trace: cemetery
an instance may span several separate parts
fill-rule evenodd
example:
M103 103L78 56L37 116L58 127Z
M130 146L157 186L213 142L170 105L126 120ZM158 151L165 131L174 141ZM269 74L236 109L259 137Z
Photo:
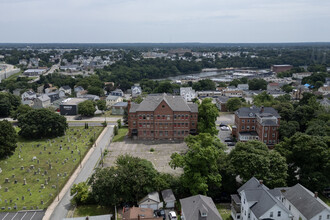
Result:
M17 143L17 147L13 155L6 159L0 161L0 212L22 210L32 210L45 209L54 199L76 168L80 166L80 162L88 151L93 145L95 141L102 131L104 127L91 127L87 128L81 127L71 127L67 129L65 136L49 139L27 140L20 138Z

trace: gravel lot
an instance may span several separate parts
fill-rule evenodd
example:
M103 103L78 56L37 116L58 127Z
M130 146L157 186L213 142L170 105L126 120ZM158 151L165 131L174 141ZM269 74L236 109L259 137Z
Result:
M105 167L113 166L116 159L119 155L123 155L128 154L137 157L149 160L159 172L170 173L176 175L180 175L183 171L178 168L174 170L169 166L170 158L171 154L175 152L182 153L187 152L188 148L184 142L174 142L152 141L144 141L126 140L123 142L117 142L110 144L109 151L110 151L106 157L104 163ZM149 151L153 147L154 152Z

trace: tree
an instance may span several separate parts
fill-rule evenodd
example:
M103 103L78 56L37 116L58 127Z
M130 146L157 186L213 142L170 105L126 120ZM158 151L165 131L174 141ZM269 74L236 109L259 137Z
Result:
M120 155L116 161L116 167L113 167L101 169L97 169L90 179L89 183L92 190L92 195L96 202L101 205L107 205L105 206L115 205L122 201L130 203L134 203L150 192L154 191L158 188L163 188L157 184L163 181L158 181L159 174L150 161L127 155Z
M92 199L91 196L91 194L88 188L88 186L86 182L80 182L82 183L74 184L70 190L70 195L73 196L71 203L75 205L81 205L90 203Z
M143 100L143 99L140 95L138 96L135 98L134 98L133 102L138 103L136 104L140 104Z
M288 180L289 185L300 183L309 189L318 191L322 190L330 184L330 162L329 164L330 158L330 143L329 137L313 136L301 133L298 132L290 138L283 140L280 144L276 145L275 150L285 157L288 164L288 170L289 176Z
M230 98L227 102L227 108L228 110L233 112L237 110L241 107L242 103L241 99L239 98Z
M253 97L253 103L257 106L261 106L270 107L278 103L274 98L274 97L270 95L265 92L263 92Z
M121 119L118 119L117 122L119 130L122 126L122 124Z
M279 135L281 140L284 140L285 137L289 138L294 135L298 130L299 132L299 123L296 121L288 121L282 120L284 121L281 121L279 129Z
M114 129L114 135L118 135L118 128L115 124Z
M19 97L14 95L10 93L4 92L0 92L0 117L8 117L10 114L10 112L16 110L18 106L19 106L21 102Z
M21 115L22 115L30 111L31 110L33 109L28 105L19 105L17 109L12 111L11 113L11 117L15 120Z
M34 110L31 110L25 114L18 116L18 125L21 129L19 133L22 137L30 139L33 138L48 138L60 136L64 135L66 130L68 126L65 117L57 114L54 112L47 109L38 109Z
M274 151L270 151L265 144L259 141L249 141L247 142L238 142L235 147L230 153L228 157L229 168L234 176L239 175L241 179L245 182L254 176L258 179L264 180L266 185L272 188L275 187L285 186L286 184L287 172L288 168L284 157L281 156L278 152Z
M88 87L88 93L91 94L95 95L100 96L104 95L104 93L103 89L95 86L92 86Z
M189 189L190 193L194 195L197 194L202 194L206 195L211 187L220 187L222 178L219 172L218 161L219 163L220 158L224 158L224 146L220 142L218 138L207 133L201 133L196 136L189 135L185 140L188 146L189 150L185 154L181 154L175 153L171 155L171 159L170 164L173 169L180 167L184 169L184 173L181 177L182 183L185 188Z
M330 120L326 121L318 119L311 120L313 121L308 122L308 126L305 133L309 135L316 136L330 136Z
M89 100L87 100L78 104L78 113L84 116L93 116L96 110L95 106L94 105L93 101Z
M106 110L107 106L106 105L106 101L104 100L99 100L96 102L96 106L97 106L99 110L104 111Z
M253 79L248 81L249 89L250 90L266 90L267 88L267 81L266 81L263 79Z
M292 91L294 87L290 86L292 85L286 84L282 86L282 90L287 93L293 92Z
M208 98L207 98L202 101L198 108L198 129L199 133L208 133L212 135L214 135L218 134L218 130L216 129L216 125L215 123L217 119L219 112L218 113L218 108L212 103L212 99Z
M17 134L12 124L6 120L2 121L0 121L0 159L2 159L10 155L14 152L16 148L17 138Z
M209 79L205 79L201 80L197 81L199 82L193 83L192 88L197 91L201 91L214 90L216 89L216 85L215 82Z

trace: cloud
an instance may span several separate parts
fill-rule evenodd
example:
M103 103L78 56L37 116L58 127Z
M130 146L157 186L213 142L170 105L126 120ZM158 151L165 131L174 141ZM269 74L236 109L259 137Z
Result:
M329 41L330 32L329 28L325 28L330 18L328 11L330 7L330 1L318 0L248 0L153 0L0 0L0 23L1 29L0 42L151 42L197 42L272 42L313 41Z

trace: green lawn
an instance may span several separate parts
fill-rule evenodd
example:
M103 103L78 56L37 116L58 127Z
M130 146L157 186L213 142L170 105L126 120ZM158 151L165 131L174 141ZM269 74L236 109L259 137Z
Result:
M114 214L113 210L110 209L106 207L95 205L84 205L82 206L77 206L75 210L74 211L73 217L78 217L93 216L100 215L111 214L115 215Z
M216 204L216 206L223 220L232 220L231 215L230 216L231 212L230 208L221 204Z
M79 150L81 154L82 159L91 146L90 139L92 137L98 137L104 127L90 127L88 130L81 127L68 128L65 136L59 137L52 139L29 140L19 139L15 153L7 159L0 161L0 167L2 171L0 174L0 208L5 207L6 211L10 206L12 211L17 204L17 210L22 210L24 206L27 209L45 209L53 200L59 191L64 185L79 164L80 158ZM9 178L9 182L5 183L5 178ZM26 185L24 185L24 177L26 180ZM45 189L40 186L44 184ZM62 151L60 149L62 145ZM6 187L8 190L6 193Z
M123 141L128 132L128 128L127 127L123 127L118 130L118 135L114 136L113 141L114 142L119 142Z

